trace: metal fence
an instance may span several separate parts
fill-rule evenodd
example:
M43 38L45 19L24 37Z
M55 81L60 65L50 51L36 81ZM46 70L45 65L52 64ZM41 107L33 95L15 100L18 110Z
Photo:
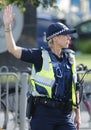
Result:
M81 113L81 119L82 117L81 122L81 128L86 129L91 129L91 69L88 70L88 68L86 71L82 71L78 72L81 80L81 84L83 85L83 88L82 87L81 85L81 89L84 89L81 91L83 91L82 96L81 105L80 103ZM87 118L84 118L85 117Z
M25 72L21 73L10 72L6 66L2 66L0 69L0 128L7 130L28 130L30 129L29 124L29 122L26 117L26 112L27 98L27 94L29 87L28 78L29 80L29 74ZM84 100L82 100L81 105L81 109L82 123L81 128L91 128L90 124L91 120L89 123L90 116L89 115L89 111L86 110L86 106L85 105ZM91 72L87 75L89 76L86 76L84 84L86 87L84 89L84 94L88 94L86 93L91 92ZM91 96L90 96L87 101L89 101L86 103L90 103L91 103L91 98ZM84 114L87 117L84 124ZM81 72L80 75L81 77L83 74L83 72ZM90 108L91 106L91 104L90 104ZM10 121L10 125L9 123Z
M4 66L0 68L0 128L8 130L13 130L17 129L22 130L27 130L29 129L28 124L26 117L26 110L27 96L26 96L28 88L28 75L29 77L28 73L21 73L9 72L7 67L5 66ZM9 122L13 122L11 123L9 125Z

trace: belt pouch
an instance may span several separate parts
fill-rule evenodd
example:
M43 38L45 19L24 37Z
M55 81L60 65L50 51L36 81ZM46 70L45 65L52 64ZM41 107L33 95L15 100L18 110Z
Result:
M72 110L72 102L65 102L63 111L65 114L69 114Z
M34 107L33 102L33 96L32 95L29 95L28 99L27 97L27 103L26 112L26 116L29 120L32 116L33 112L34 109L32 108Z

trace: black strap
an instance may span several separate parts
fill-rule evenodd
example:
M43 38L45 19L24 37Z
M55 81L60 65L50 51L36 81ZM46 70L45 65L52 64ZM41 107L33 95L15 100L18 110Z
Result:
M34 97L34 99L33 100L35 105L44 105L49 107L58 108L62 109L62 111L65 107L66 105L68 107L69 105L72 109L72 102L68 101L70 102L67 102L59 101L45 97Z

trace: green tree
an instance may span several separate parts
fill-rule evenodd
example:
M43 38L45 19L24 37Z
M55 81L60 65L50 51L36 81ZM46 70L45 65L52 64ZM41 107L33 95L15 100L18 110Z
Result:
M33 6L38 7L40 4L44 7L53 6L54 2L55 4L57 0L0 0L0 9L3 9L3 6L6 6L10 4L13 4L17 6L21 9L22 9L23 12L25 9L25 4L28 3L29 3Z

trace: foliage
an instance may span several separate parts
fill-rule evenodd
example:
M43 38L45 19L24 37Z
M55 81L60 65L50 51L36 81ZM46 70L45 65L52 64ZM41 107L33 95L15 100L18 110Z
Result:
M17 6L22 10L23 9L24 11L24 6L26 3L30 3L32 6L37 7L41 4L43 7L53 6L54 3L56 3L56 0L0 0L0 9L3 9L3 7L9 5L9 4L13 4Z
M91 59L90 61L91 57L91 54L76 54L76 64L78 65L79 64L83 64L87 66L88 66L89 70L91 67Z
M77 50L83 53L90 54L91 54L91 38L87 39L89 38L85 38L83 39L79 39L77 45Z

